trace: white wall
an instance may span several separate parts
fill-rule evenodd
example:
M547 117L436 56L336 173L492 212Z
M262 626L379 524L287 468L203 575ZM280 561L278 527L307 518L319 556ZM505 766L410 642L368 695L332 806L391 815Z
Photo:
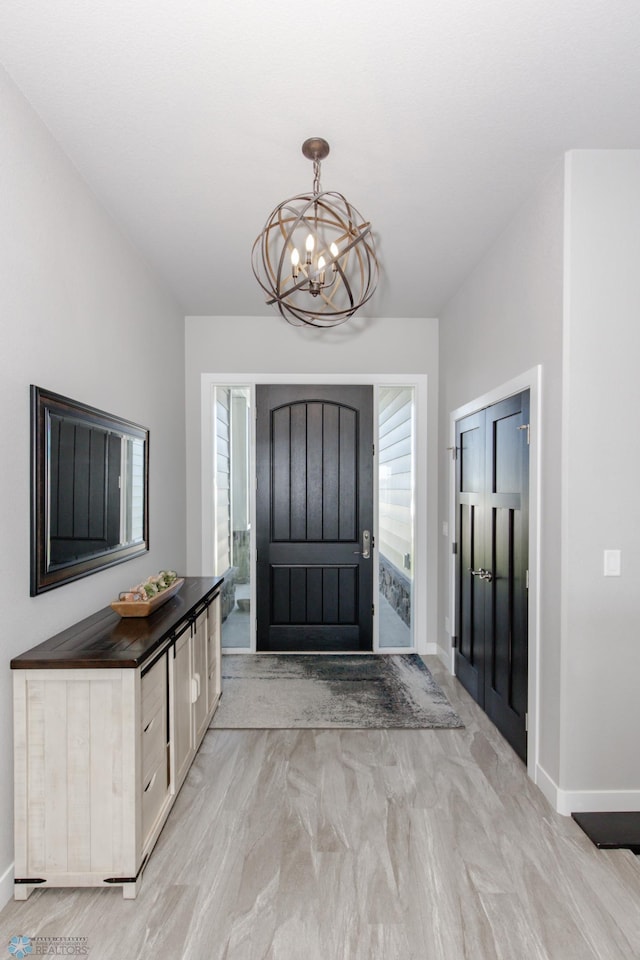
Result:
M565 318L568 349L565 379L564 518L563 590L562 749L560 784L570 794L574 809L597 809L612 803L637 809L640 798L640 589L640 500L638 493L640 454L635 419L640 403L640 151L579 151L568 154L566 259L567 287ZM622 577L603 577L603 549L616 548L622 550ZM617 797L600 796L605 791L616 791Z
M428 575L432 601L427 610L427 642L435 643L436 619L435 595L437 578L437 415L438 393L438 321L431 319L386 319L368 320L361 316L354 317L346 324L332 330L293 327L274 313L263 317L187 317L185 323L186 359L187 477L187 561L189 574L198 574L202 569L201 452L201 375L214 373L237 374L241 384L243 374L333 374L428 374L427 416L428 448L427 477L428 496L427 513L427 568L423 589Z
M542 537L540 689L539 759L556 783L560 765L560 556L562 353L563 233L564 165L559 161L540 188L500 235L442 313L440 328L440 523L449 519L449 419L452 411L488 393L541 363L542 367ZM440 645L448 651L450 640L444 629L444 619L450 609L449 586L450 542L440 536L440 596L438 625Z
M0 370L0 422L2 461L0 476L0 590L2 617L0 688L0 906L12 893L13 837L11 679L10 658L107 604L125 586L162 567L185 568L185 524L183 323L179 310L154 279L133 248L106 215L5 73L0 71ZM33 383L150 427L150 554L34 598L29 598L29 385Z

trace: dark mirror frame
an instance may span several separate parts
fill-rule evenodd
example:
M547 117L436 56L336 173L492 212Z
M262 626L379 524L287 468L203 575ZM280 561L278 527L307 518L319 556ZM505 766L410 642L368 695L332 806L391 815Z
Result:
M143 554L149 550L148 494L149 478L149 430L139 425L32 385L30 389L31 407L31 562L30 595L34 596ZM50 440L52 416L63 420L68 419L89 429L93 427L121 437L142 440L144 445L143 480L143 507L142 538L127 544L108 545L93 551L86 557L54 564L50 562L51 546L49 541L50 519L50 506L52 497Z

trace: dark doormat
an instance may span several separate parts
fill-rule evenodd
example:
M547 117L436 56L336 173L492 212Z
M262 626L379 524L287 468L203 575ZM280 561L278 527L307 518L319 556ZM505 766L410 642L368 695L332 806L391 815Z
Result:
M640 856L640 812L605 812L589 813L573 813L572 817L597 847L603 849L627 849Z

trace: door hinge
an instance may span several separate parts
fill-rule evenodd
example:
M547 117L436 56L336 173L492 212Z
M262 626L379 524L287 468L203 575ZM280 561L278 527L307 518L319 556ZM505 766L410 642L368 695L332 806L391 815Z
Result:
M528 713L529 712L525 713L525 732L528 732L529 727L528 724Z
M453 541L451 546L453 555L457 555L458 550L458 546L457 542Z
M372 606L371 610L372 616L375 616L375 604L372 604Z
M372 456L375 457L375 444L372 444Z
M520 425L517 429L521 431L526 430L526 437L527 445L531 444L530 443L530 424L528 423L526 424Z
M529 570L527 569L525 573L525 587L528 591L529 587Z
M455 446L450 446L446 448L446 449L451 452L451 456L452 460L456 461L457 459L457 447Z
M451 645L452 649L456 649L458 645L458 639L456 635L452 635L451 638Z

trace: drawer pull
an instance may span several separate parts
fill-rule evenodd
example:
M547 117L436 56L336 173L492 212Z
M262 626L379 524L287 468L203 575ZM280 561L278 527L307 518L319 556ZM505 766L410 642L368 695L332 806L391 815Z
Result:
M144 793L148 792L154 783L157 775L157 771L156 771L147 785L144 789Z

